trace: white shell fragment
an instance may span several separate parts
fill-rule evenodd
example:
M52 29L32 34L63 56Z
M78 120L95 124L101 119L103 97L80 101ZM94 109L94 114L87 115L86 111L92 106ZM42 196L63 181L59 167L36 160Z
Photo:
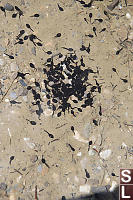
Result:
M91 190L91 186L87 184L85 185L80 185L79 191L82 193L87 194L89 194Z
M26 143L29 148L34 149L35 145L35 144L30 142L30 138L24 138L25 143Z
M100 157L105 160L109 158L112 152L110 149L106 149L108 150L105 150L101 152L100 153Z
M83 139L85 138L82 138L78 132L78 131L75 130L74 134L75 132L75 135L73 137L77 140L84 143L88 143L90 141Z
M131 17L130 13L126 13L126 17L127 19L131 19Z

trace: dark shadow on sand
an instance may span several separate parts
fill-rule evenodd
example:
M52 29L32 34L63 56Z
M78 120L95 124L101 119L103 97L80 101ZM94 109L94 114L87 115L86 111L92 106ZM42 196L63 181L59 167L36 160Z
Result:
M66 197L66 200L119 200L119 187L118 187L112 192L108 192L110 191L104 192L99 192L94 194L90 196L91 195L86 196L88 195L84 196L80 196L76 198L67 199Z

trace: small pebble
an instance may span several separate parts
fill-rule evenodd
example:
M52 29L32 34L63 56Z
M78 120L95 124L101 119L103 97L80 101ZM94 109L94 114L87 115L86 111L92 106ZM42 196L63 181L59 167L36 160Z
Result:
M27 85L23 79L22 79L20 81L19 79L19 83L24 87L27 86Z
M5 10L10 11L14 11L14 8L11 4L7 3L6 3L5 7L4 5Z
M8 103L9 101L9 99L5 99L5 102Z
M42 166L40 164L37 169L40 174L42 171Z
M126 17L127 19L131 19L131 17L130 13L126 13Z
M78 156L80 157L82 154L82 152L78 152L77 155Z
M17 97L17 96L16 92L11 92L10 94L10 98L11 100L15 100Z
M96 153L94 150L90 149L89 152L89 156L94 156Z
M112 152L110 149L106 149L108 150L105 150L101 152L100 153L100 157L105 160L109 158Z
M87 185L81 185L79 188L79 190L81 193L88 194L90 193L91 189L90 185L86 184Z

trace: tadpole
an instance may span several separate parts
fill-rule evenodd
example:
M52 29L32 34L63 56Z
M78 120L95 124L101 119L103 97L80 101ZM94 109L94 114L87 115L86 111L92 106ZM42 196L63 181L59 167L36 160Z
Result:
M26 119L26 120L30 122L31 125L36 125L36 123L37 122L33 121Z
M60 11L64 11L64 9L58 4L57 4Z
M26 27L32 31L34 32L34 31L29 24L26 24Z

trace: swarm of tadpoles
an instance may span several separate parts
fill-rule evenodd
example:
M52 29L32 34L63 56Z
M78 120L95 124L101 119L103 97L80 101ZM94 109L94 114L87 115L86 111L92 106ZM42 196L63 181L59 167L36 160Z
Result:
M65 56L64 60L58 63L59 64L54 64L54 62L53 57L47 59L47 61L44 65L46 66L43 70L46 77L44 81L46 92L47 104L53 111L53 115L57 110L57 116L60 117L64 112L64 115L66 111L76 117L75 112L82 112L82 109L87 107L88 106L93 106L93 92L101 92L101 87L95 79L96 84L94 85L88 82L90 73L98 73L96 72L95 72L91 69L85 69L85 65L82 57L81 56L80 63L77 62L77 57L74 52L72 52ZM60 58L64 55L60 54L58 54L59 58Z

